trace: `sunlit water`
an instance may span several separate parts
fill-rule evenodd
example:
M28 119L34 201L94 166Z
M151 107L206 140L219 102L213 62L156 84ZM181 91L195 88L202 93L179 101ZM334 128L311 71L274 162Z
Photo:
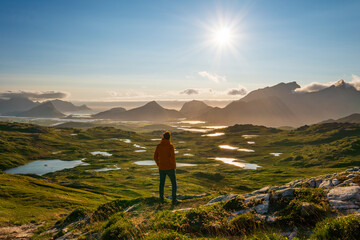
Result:
M90 153L95 156L95 155L99 155L108 157L112 156L112 154L107 152L101 151L95 151Z
M183 156L186 156L191 157L195 155L190 153L187 153L183 154Z
M229 145L219 145L220 150L221 149L234 150L240 149L238 148L240 147L236 147Z
M270 153L270 155L272 155L276 157L280 156L282 153Z
M159 138L155 138L151 139L151 141L161 141L163 139Z
M246 143L251 144L255 144L255 142L253 141L249 141Z
M81 160L65 161L57 159L53 159L55 160L39 160L31 162L25 165L9 169L4 171L5 173L12 174L35 174L40 176L49 173L59 171L64 169L68 169L73 168L80 165L85 165L85 163Z
M250 149L240 148L242 149L237 149L237 151L244 152L256 152L254 150Z
M241 162L236 162L239 160L235 158L216 157L215 160L221 161L227 164L233 165L241 168L248 169L256 169L261 166L254 164L253 164Z
M226 134L222 132L215 132L217 133L206 134L201 136L213 137L222 136Z
M227 126L204 126L204 128L213 129L223 129L229 127Z
M254 138L258 136L259 135L242 135L243 138L248 139Z
M146 150L142 149L138 150L133 151L139 153L142 152L146 152Z
M139 148L146 149L146 147L145 146L141 146L137 144L133 144L134 147Z
M96 169L92 171L100 172L111 171L118 170L122 169L119 167L116 167L112 168L106 168Z
M205 122L204 121L190 120L183 120L185 121L181 121L178 123L186 124L190 124L194 125L199 124L204 124Z
M132 162L137 165L147 166L151 166L156 165L155 161L153 160L142 160L144 161L140 161ZM179 167L186 167L197 166L197 164L181 163L176 163L176 166Z
M211 129L196 128L182 127L178 127L177 129L185 131L194 132L205 133L211 131Z

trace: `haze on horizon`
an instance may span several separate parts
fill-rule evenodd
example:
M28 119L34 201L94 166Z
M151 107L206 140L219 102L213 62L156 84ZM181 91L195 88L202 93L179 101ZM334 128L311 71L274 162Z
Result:
M30 1L0 1L0 93L48 94L71 100L100 102L115 101L178 100L233 100L241 98L249 91L283 82L296 81L306 91L344 79L348 82L359 83L360 35L360 1L354 1L273 1L260 0L256 1L133 1L129 2L115 1Z

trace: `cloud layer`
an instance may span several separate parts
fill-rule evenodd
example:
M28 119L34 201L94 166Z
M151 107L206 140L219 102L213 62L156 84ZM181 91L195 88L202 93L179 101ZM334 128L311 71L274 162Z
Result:
M202 71L197 73L202 77L206 78L211 81L216 83L225 82L226 80L226 76L218 76L220 75L210 73L205 71Z
M187 89L181 92L180 93L180 94L193 95L199 94L199 91L195 89Z
M245 95L247 94L247 90L245 88L241 87L237 89L230 89L227 94L228 95Z
M9 91L1 93L0 92L0 97L3 98L20 98L41 99L59 99L66 98L68 95L68 93L57 91L50 91L40 92L20 91Z
M325 83L313 82L303 87L296 89L295 88L295 92L299 93L312 92L316 92L324 89L336 84L337 82L331 82ZM357 90L360 91L360 77L356 75L353 74L352 77L352 81L350 82L345 82L345 85L349 87L353 87ZM338 82L343 81L344 80L339 80Z

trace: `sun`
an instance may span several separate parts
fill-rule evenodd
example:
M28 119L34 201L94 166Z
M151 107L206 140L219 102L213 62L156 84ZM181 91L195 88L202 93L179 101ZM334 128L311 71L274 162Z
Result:
M227 45L231 43L232 39L232 35L233 35L229 27L224 27L220 29L219 28L216 32L215 30L215 34L214 38L215 42L219 45Z

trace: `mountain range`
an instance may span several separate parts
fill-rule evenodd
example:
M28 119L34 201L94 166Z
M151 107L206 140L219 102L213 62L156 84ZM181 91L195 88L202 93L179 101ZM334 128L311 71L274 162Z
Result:
M164 122L181 118L185 118L191 120L201 120L213 124L231 125L238 124L252 124L276 127L285 126L290 126L294 127L321 122L325 119L331 119L329 121L351 121L347 119L340 119L345 116L360 112L360 92L354 87L343 80L339 80L338 82L324 89L314 92L303 92L295 91L301 87L296 82L282 83L273 86L255 90L251 92L241 99L234 101L222 108L209 106L201 101L194 100L185 103L179 111L165 108L161 106L155 101L149 102L143 106L127 110L121 107L114 108L92 115L93 118L100 119L111 119L123 121L145 121ZM42 117L60 117L65 112L90 110L86 105L76 106L69 102L58 100L49 101L44 103L34 102L28 99L22 98L15 98L7 100L0 100L0 114L4 115ZM45 107L37 108L45 104Z
M21 97L15 97L17 98L4 99L0 99L0 115L9 116L35 117L49 117L51 118L62 117L66 116L62 113L69 112L74 112L88 111L92 110L85 105L77 106L70 102L59 100L58 99L44 102L40 103L41 102L35 102L27 98Z
M164 122L170 120L174 120L183 117L182 113L178 111L174 110L166 109L161 106L155 101L151 101L143 106L136 108L125 111L127 110L120 108L115 108L93 115L94 118L109 119L114 119L124 121L145 121Z

